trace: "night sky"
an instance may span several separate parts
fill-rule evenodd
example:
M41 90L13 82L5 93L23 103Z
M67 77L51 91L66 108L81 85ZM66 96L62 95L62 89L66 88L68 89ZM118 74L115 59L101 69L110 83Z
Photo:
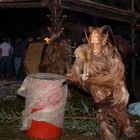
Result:
M48 26L50 25L50 21L46 15L50 14L50 13L49 9L45 8L32 8L28 9L0 9L0 36L4 36L13 37L25 35L28 33L31 33L37 30L41 27L46 26L44 25ZM66 14L68 16L66 20L64 21L70 21L79 24L87 24L90 22L91 25L92 23L93 19L89 17L91 16L86 15L83 13L78 13L70 11L65 10L64 9L62 14Z
M48 26L50 25L50 21L47 17L46 15L50 14L50 13L49 9L45 8L33 8L27 9L0 9L0 37L10 37L26 36L27 34L31 34L35 32L38 32L39 29L44 26ZM122 28L126 27L126 25L122 23L105 19L102 19L98 17L94 17L90 15L82 13L81 13L65 10L64 9L62 14L66 14L67 16L66 20L63 22L68 21L73 22L77 24L88 25L101 25L108 24L112 26L110 27L114 28L113 30L115 31L115 28L119 25L120 27L121 23L123 26ZM123 32L122 33L123 35Z
M32 32L32 31L37 29L42 26L49 23L49 19L45 16L50 13L47 9L37 9L39 8L34 9L30 8L32 9L0 9L0 35L12 36L16 36L20 35L25 34L28 32Z

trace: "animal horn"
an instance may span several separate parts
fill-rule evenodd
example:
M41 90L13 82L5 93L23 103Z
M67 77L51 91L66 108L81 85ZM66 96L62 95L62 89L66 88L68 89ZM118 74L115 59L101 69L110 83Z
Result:
M114 34L112 29L109 25L105 25L101 27L101 30L102 32L106 30L110 32L108 33L110 33L113 44L114 44L115 40L114 38Z
M89 39L87 35L86 29L84 27L85 36L88 43L90 43Z
M102 31L107 30L109 30L111 27L108 25L103 25L101 28Z

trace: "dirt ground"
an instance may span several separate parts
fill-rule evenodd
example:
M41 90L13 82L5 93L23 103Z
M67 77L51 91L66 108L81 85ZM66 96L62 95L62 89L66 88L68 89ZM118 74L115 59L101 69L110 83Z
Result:
M1 136L0 137L1 140L36 140L33 138L31 138L27 136L22 132L19 132L15 134L15 132L14 132L10 130L9 129L9 133L10 133L12 134L8 134L0 133ZM56 140L94 140L94 138L85 136L72 132L64 132L62 136L62 137L55 139ZM4 130L2 129L2 131L6 131Z
M16 112L22 112L25 106L25 100L19 96L18 97L16 92L17 90L20 86L22 82L21 80L15 80L9 79L11 80L0 80L0 140L33 140L33 138L31 138L25 135L24 131L22 131L20 130L21 124L21 120L18 120L20 119L13 116L10 118L9 114L11 114L11 110L16 117ZM77 131L79 130L69 130L64 128L63 131L62 136L56 139L57 140L92 140L95 138L91 137L85 136L80 132ZM9 120L7 119L8 117L9 119ZM17 122L16 120L17 118Z
M12 112L21 112L24 108L24 102L26 101L18 96L17 96L16 92L17 90L20 86L22 82L23 81L13 80L0 80L0 121L0 140L35 140L31 138L27 136L26 136L24 132L20 130L21 125L21 121L17 118L18 121L17 122L15 117L11 118L7 121L7 119L2 119L3 115L5 118L6 116L10 117L6 114L12 110L14 111ZM83 133L76 129L65 129L64 127L63 132L63 133L61 137L54 140L96 140L99 138L92 136L85 136ZM140 92L139 86L140 82L138 82L137 85L138 86L136 89L139 91L135 92L136 94ZM123 137L119 139L122 140L128 140L124 137ZM6 110L6 113L1 114L3 110ZM139 138L131 139L134 140L140 140L140 136ZM139 98L140 97L138 94L137 98L138 96L137 100L140 101ZM76 103L78 98L80 101L80 98L79 97L76 97ZM140 121L140 118L135 118L139 121ZM76 96L78 95L73 95ZM75 98L74 101L75 103ZM97 130L92 130L95 131ZM8 122L5 122L6 121Z

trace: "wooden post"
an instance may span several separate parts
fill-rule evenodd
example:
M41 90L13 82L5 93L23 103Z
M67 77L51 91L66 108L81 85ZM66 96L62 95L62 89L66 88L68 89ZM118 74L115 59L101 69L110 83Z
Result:
M59 31L61 27L63 21L66 17L66 15L61 15L61 14L63 10L63 8L61 8L61 0L51 0L49 3L49 8L51 12L51 13L52 14L47 16L50 17L51 23L51 28L53 28L55 32Z
M131 78L132 82L131 80L132 84L132 91L134 95L134 89L135 75L135 55L134 57L135 53L134 55L135 43L135 34L134 23L132 23L131 26L131 45L132 49L131 47L132 51L133 55L132 53L131 66ZM131 0L131 9L133 13L134 11L134 0Z

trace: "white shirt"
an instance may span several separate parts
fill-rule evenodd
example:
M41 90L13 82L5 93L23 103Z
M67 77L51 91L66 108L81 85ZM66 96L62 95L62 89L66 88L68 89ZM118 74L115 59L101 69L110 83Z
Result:
M11 48L11 45L6 42L4 42L0 44L0 48L2 49L2 56L9 56L9 52Z

